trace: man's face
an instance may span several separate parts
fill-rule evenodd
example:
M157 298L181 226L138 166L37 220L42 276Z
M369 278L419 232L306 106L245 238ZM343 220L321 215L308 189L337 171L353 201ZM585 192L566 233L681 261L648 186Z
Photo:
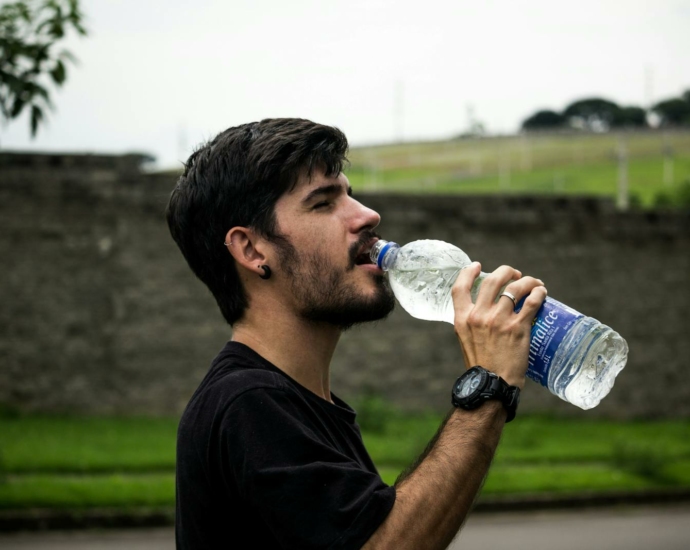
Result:
M377 238L373 230L380 223L380 216L352 198L348 180L343 174L327 178L317 169L311 179L302 176L295 189L280 198L275 207L278 230L284 239L278 239L273 243L277 249L280 260L279 270L287 279L297 313L304 319L331 324L345 329L355 324L383 318L394 309L394 297L382 271L369 261L369 252Z

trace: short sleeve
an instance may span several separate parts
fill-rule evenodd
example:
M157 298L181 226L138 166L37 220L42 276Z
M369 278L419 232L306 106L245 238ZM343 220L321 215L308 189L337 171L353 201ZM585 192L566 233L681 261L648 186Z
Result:
M223 417L221 443L222 460L227 468L228 478L242 497L263 520L284 549L341 549L360 548L386 518L395 500L395 489L386 485L377 474L368 470L339 450L336 442L330 440L317 415L289 390L270 388L250 389L235 399Z

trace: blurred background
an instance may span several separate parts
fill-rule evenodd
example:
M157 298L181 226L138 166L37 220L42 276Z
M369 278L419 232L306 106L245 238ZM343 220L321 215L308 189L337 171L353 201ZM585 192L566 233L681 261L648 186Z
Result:
M354 146L405 141L448 139L481 130L492 135L517 133L526 117L541 109L561 112L573 101L599 96L623 106L649 107L663 100L680 96L688 87L688 27L690 8L685 0L666 0L652 4L640 0L600 2L585 0L570 8L539 0L516 3L498 0L476 2L432 0L424 3L363 0L324 3L313 0L273 1L91 1L80 1L87 37L70 31L55 49L69 49L79 61L68 65L68 80L53 96L56 109L33 141L29 135L28 112L1 133L3 148L69 151L144 152L154 156L158 168L178 168L196 144L231 126L268 117L298 116L341 127Z
M174 505L175 432L179 415L215 354L231 335L208 292L192 275L168 233L162 212L184 162L197 145L230 126L270 117L301 117L342 128L351 144L347 174L360 200L382 213L381 235L401 243L431 237L458 244L488 272L506 262L545 280L551 295L615 328L630 343L630 360L610 395L594 411L579 411L531 382L524 394L519 420L510 425L481 496L477 510L544 509L566 506L681 503L690 501L690 386L686 380L690 343L690 59L690 3L685 0L580 2L575 6L543 1L324 2L319 1L33 1L0 3L0 251L4 260L0 281L0 530L170 524ZM413 320L399 308L388 321L346 332L333 364L333 390L355 404L367 447L388 484L424 449L448 407L448 390L463 366L450 325ZM688 525L687 514L676 514L678 525ZM605 528L581 514L591 529ZM616 527L613 538L632 531Z

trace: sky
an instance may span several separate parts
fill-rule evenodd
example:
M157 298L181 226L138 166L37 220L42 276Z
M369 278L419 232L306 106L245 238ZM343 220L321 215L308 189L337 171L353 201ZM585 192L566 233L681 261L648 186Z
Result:
M471 117L483 123L491 134L517 132L522 120L539 109L561 110L575 99L598 95L624 105L645 105L677 95L690 87L690 0L583 0L568 3L549 0L396 0L81 0L89 36L71 38L64 44L80 61L69 69L67 82L53 97L56 108L35 139L31 139L26 115L0 127L0 149L112 153L141 152L156 156L156 169L178 168L197 145L230 126L271 117L301 117L342 128L352 145L449 138L467 130Z

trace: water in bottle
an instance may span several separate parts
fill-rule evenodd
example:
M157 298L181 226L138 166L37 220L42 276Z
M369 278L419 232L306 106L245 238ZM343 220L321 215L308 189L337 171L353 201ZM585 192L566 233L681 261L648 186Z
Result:
M528 362L528 377L546 387L557 396L583 409L593 408L609 393L618 374L626 365L628 350L627 343L619 334L595 319L586 316L548 296L537 314L532 326ZM378 240L371 252L371 260L388 274L390 285L396 297L405 310L416 318L454 323L454 316L451 288L460 271L472 262L467 254L452 244L436 240L414 241L402 247L393 242ZM471 290L472 301L475 301L482 281L488 274L480 273ZM520 310L522 303L518 303L516 311Z

